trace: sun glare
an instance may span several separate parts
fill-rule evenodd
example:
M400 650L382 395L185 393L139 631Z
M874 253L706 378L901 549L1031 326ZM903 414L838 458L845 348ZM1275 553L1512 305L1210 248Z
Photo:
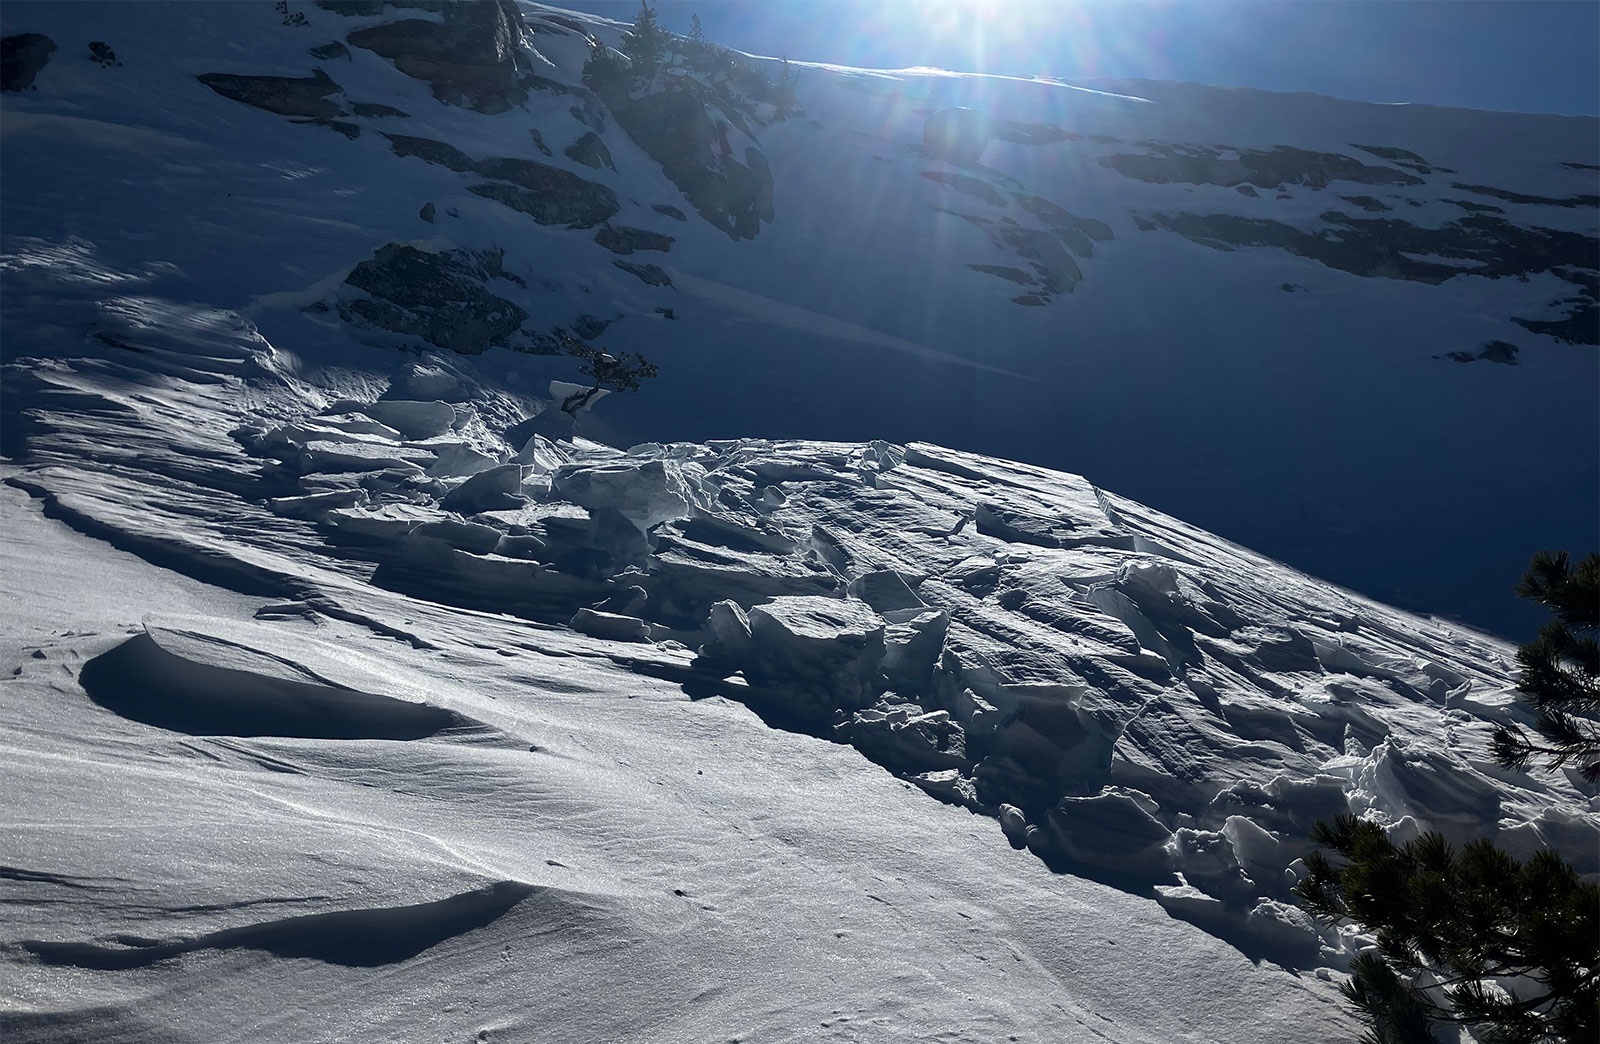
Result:
M1157 42L1126 25L1119 31L1116 5L1079 3L1068 0L889 0L857 7L852 26L864 58L887 39L918 42L925 57L912 63L957 71L1032 76L1082 77L1101 75L1107 66L1128 64L1108 60L1138 55L1150 60L1134 64L1160 68Z

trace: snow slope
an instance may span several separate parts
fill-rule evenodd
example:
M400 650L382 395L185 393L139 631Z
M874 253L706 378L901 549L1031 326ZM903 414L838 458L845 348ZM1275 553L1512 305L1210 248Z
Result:
M1342 102L1328 98L1150 82L1080 85L927 72L800 68L799 110L784 120L757 104L739 131L717 112L730 157L754 143L771 173L772 217L735 241L700 217L662 167L579 81L589 44L567 25L616 43L621 26L524 7L523 74L540 78L515 107L492 114L437 100L427 84L344 37L393 22L443 17L410 7L350 16L302 4L307 26L286 26L270 5L48 4L8 4L4 31L54 33L64 48L5 108L8 249L18 256L88 243L119 272L160 263L159 293L248 311L274 342L326 359L354 338L404 341L298 309L336 296L344 276L387 242L504 253L496 295L523 308L528 334L612 319L602 343L657 360L662 374L634 399L601 411L618 440L764 436L925 439L1082 472L1294 564L1384 599L1521 635L1537 621L1507 593L1532 550L1587 542L1599 499L1595 351L1517 324L1567 320L1559 336L1594 341L1596 120ZM496 156L538 162L617 192L616 224L674 238L667 249L618 257L594 241L593 221L550 225L472 192L475 175L395 151L385 133L444 143L473 161ZM309 77L320 67L342 90L331 98L342 133L223 97L196 79L200 75ZM978 169L957 168L923 156L922 127L929 110L969 105L1002 122ZM1103 227L1110 239L1054 238L1055 208ZM1243 151L1285 147L1323 158L1230 167ZM615 168L581 164L563 151L586 134L599 140ZM88 37L110 40L123 64L102 69L78 53ZM655 265L673 285L650 285L612 263ZM512 356L499 365L538 381L549 366ZM318 60L307 50L336 42L347 54ZM1040 291L1039 258L1054 272L1055 292ZM1483 354L1497 340L1518 350Z
M300 27L265 5L7 5L4 32L46 32L62 46L27 93L5 95L3 676L3 1028L7 1040L743 1040L1325 1041L1353 1033L1334 986L1365 938L1315 926L1289 902L1312 821L1348 809L1391 827L1556 851L1597 873L1596 789L1565 773L1503 771L1486 757L1490 726L1517 718L1509 644L1484 632L1386 607L1142 504L1141 481L1279 533L1294 503L1309 547L1345 525L1352 560L1451 606L1414 548L1424 520L1433 556L1536 532L1516 482L1563 478L1554 525L1584 524L1569 469L1595 405L1580 396L1594 354L1515 325L1576 282L1544 272L1426 281L1357 275L1272 248L1207 246L1177 208L1246 215L1269 201L1308 223L1340 184L1247 196L1231 186L1148 183L1063 149L1207 127L1205 171L1228 170L1255 144L1318 148L1360 124L1486 185L1549 198L1584 188L1562 167L1593 123L1371 107L1142 83L1079 87L918 73L802 72L803 114L780 120L756 101L708 162L772 171L772 207L671 176L577 80L587 42L556 21L486 64L414 65L492 110L487 85L527 95L497 113L451 102L361 45L322 63L342 91L195 76L310 76L306 50L408 17L450 28L451 11L294 8ZM576 363L548 353L551 329L594 330L663 368L638 396L611 396L574 428L551 397ZM918 107L1003 102L1002 133L1126 136L990 143L979 170L924 161ZM1494 333L1519 342L1516 367L1428 357ZM1593 209L1492 198L1538 222L1582 235ZM1015 194L1057 196L1073 221L1048 234ZM1463 119L1524 148L1459 155ZM1364 187L1420 214L1444 213L1421 186ZM617 170L566 157L582 120ZM1431 242L1413 274L1487 247ZM468 358L426 338L513 342ZM123 64L102 68L71 52L107 39ZM1508 470L1544 438L1569 455ZM218 86L292 109L289 117L221 96ZM1363 339L1383 320L1417 351ZM1147 336L1110 337L1119 317L1151 321Z

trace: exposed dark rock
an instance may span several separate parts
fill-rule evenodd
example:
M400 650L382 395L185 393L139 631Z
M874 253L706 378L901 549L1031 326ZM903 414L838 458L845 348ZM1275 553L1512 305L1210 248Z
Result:
M1285 282L1280 285L1280 290L1290 293L1299 292L1309 292L1306 286L1289 282Z
M1499 340L1493 340L1486 343L1479 352L1457 351L1448 352L1434 358L1444 358L1459 362L1486 361L1508 365L1516 365L1519 351L1518 346Z
M585 314L578 317L573 323L573 331L576 335L584 340L591 340L597 337L615 321L614 319L605 319L597 316Z
M1515 317L1513 321L1534 333L1549 336L1564 343L1577 344L1600 345L1600 307L1591 296L1586 298L1574 298L1554 303L1558 305L1574 304L1571 312L1559 319L1553 320L1537 320Z
M399 157L417 157L427 162L440 165L459 172L471 172L477 170L475 161L451 145L431 139L406 135L383 133L394 152Z
M595 242L615 253L625 255L630 254L636 250L669 251L674 237L646 230L621 225L613 226L608 224L602 227L595 236Z
M1368 212L1378 212L1391 210L1391 207L1374 197L1365 195L1357 195L1355 196L1341 196L1340 198Z
M713 119L709 106L721 104L714 94L689 79L666 90L634 100L614 92L603 97L622 128L658 164L705 220L726 232L732 239L752 238L759 233L761 222L773 220L773 181L765 157L756 148L746 148L742 158L735 158L727 140L728 124Z
M1393 162L1409 162L1420 165L1427 165L1428 161L1416 153L1401 148L1372 145L1351 144L1354 148Z
M603 167L616 170L609 150L602 139L590 130L575 142L564 149L564 154L575 161L596 169Z
M1242 184L1235 186L1235 190L1241 195L1252 198L1258 198L1259 194L1255 188L1249 184Z
M923 151L927 158L962 166L977 166L991 136L991 123L981 111L965 108L948 108L935 111L929 115L923 129Z
M552 157L553 153L545 142L540 131L536 128L530 128L529 133L531 139L542 155L548 157Z
M348 17L363 17L381 14L387 5L384 0L315 0L317 6L325 10Z
M1269 150L1238 150L1236 158L1226 158L1221 148L1148 142L1146 153L1101 156L1100 163L1129 177L1152 183L1212 184L1227 187L1248 183L1258 188L1276 189L1284 185L1303 185L1317 190L1338 179L1368 184L1422 185L1422 179L1394 168L1369 165L1340 154L1315 152L1281 145Z
M653 264L638 264L620 260L616 260L612 263L617 267L635 276L648 285L669 287L673 285L670 278L665 271Z
M482 0L444 6L442 22L409 19L355 30L347 38L349 44L367 49L393 61L400 72L429 84L437 100L491 114L504 111L526 99L526 91L519 82L520 43L527 28L513 0Z
M1600 195L1576 195L1563 198L1557 198L1531 195L1493 187L1452 182L1451 187L1460 190L1501 199L1513 203L1550 206L1566 208L1600 208Z
M1468 211L1476 213L1490 213L1499 214L1504 213L1504 209L1493 205L1474 202L1469 200L1443 199L1442 202L1450 203ZM1421 205L1415 201L1408 201L1415 205Z
M33 33L23 33L4 37L0 42L0 91L19 91L29 89L37 75L46 66L50 55L57 50L55 43L46 35Z
M1037 197L1013 193L1018 202L1036 216L1056 226L1052 231L1079 256L1087 259L1093 257L1093 242L1102 242L1114 239L1114 233L1106 223L1093 219L1080 217Z
M1047 223L1055 225L1066 225L1076 220L1072 214L1055 203L1036 196L1013 191L1012 196L1022 208Z
M396 333L416 336L439 347L468 354L477 354L491 347L506 345L529 315L520 307L485 290L485 280L501 274L498 256L470 254L464 251L429 253L405 244L391 243L379 249L372 258L354 267L345 283L370 295L340 300L339 311L344 320L375 326Z
M991 119L988 123L989 137L994 140L1001 140L1018 144L1034 146L1042 146L1062 141L1080 140L1081 136L1067 131L1057 125L1040 123L1022 123L1000 119Z
M236 101L282 115L317 118L327 118L346 114L336 103L327 100L327 96L341 91L340 86L319 68L312 77L301 78L264 76L250 76L216 73L201 74L196 78L217 93Z
M328 128L352 140L360 136L361 131L358 125L342 121L323 118L312 118L314 119L295 120L291 122L311 124Z
M309 49L310 55L316 59L325 61L350 57L350 53L345 44L339 41L332 41Z
M1025 306L1043 306L1048 304L1048 300L1036 294L1029 294L1027 295L1022 295L1012 298L1013 302Z
M956 190L983 200L993 206L1002 207L1006 206L1005 200L996 189L985 182L970 176L941 171L923 171L922 176L932 181L943 184Z
M564 170L527 160L491 157L476 164L477 171L484 176L515 184L486 184L471 186L470 191L525 212L542 224L564 224L577 228L591 227L607 220L618 212L619 206L615 192L608 187L591 182Z
M91 41L88 46L90 61L104 68L122 65L113 48L103 41Z
M680 209L670 205L662 204L653 204L652 208L658 213L678 221L683 222L687 221L687 217Z
M1153 217L1163 226L1201 244L1228 251L1236 246L1273 246L1353 274L1436 283L1461 275L1496 277L1523 275L1566 267L1590 270L1600 268L1600 240L1580 233L1514 225L1499 217L1473 214L1433 229L1392 218L1361 219L1329 210L1320 217L1330 227L1312 233L1281 222L1228 215L1160 214ZM1411 255L1431 255L1479 263L1469 269L1417 259Z
M1054 234L1074 252L1079 256L1085 258L1092 258L1093 250L1093 244L1089 237L1075 227L1058 227L1053 230Z
M366 118L407 118L410 114L393 107L379 103L353 102L349 105L354 115Z
M1352 144L1352 147L1391 162L1405 169L1424 175L1436 172L1450 173L1448 169L1430 164L1416 153L1401 148L1372 145Z
M1069 292L1082 278L1081 270L1061 242L1053 234L1012 225L996 226L995 233L1020 256L1035 262L1034 268L1039 273L1045 290L1049 292Z
M1577 170L1600 171L1600 165L1587 163L1564 161L1561 166Z
M1479 354L1479 359L1487 361L1511 365L1516 365L1519 348L1515 345L1499 340L1494 340L1487 343L1484 348Z
M422 220L429 223L433 223L435 219L436 210L434 202L429 201L420 209L419 216Z
M982 264L969 264L969 269L1001 277L1022 285L1032 285L1038 282L1034 277L1014 267Z

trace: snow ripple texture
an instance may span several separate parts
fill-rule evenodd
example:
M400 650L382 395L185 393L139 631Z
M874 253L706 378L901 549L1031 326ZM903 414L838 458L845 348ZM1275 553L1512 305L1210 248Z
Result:
M1486 756L1491 726L1525 717L1513 700L1510 647L1481 633L1390 609L1306 576L1071 475L933 446L744 440L615 448L575 437L554 441L500 422L519 406L462 360L426 356L384 377L379 369L295 373L244 319L157 300L119 298L96 303L99 319L80 356L16 360L7 380L25 422L24 466L8 479L77 529L201 582L256 597L255 621L151 615L74 672L82 691L111 718L273 773L344 772L366 743L398 744L408 787L459 786L458 768L431 782L436 748L467 752L494 778L494 753L544 749L489 691L507 680L545 700L641 685L679 694L678 708L743 705L796 743L845 744L925 795L979 815L990 849L1026 848L1048 869L1161 907L1243 953L1298 968L1337 968L1366 941L1316 926L1290 901L1312 822L1347 810L1378 820L1400 837L1436 829L1457 840L1486 835L1519 853L1554 847L1591 874L1598 869L1593 789L1564 774L1505 772ZM212 951L255 951L355 968L401 961L496 922L552 885L458 854L431 894L328 910L326 897L282 921L217 924L173 938L99 932L19 940L40 966L110 974ZM584 891L561 901L563 924L624 917L610 900ZM334 634L361 633L394 649L378 656L328 643ZM606 676L584 686L550 658L578 658ZM365 932L360 945L317 942L326 927ZM746 754L722 745L718 772L738 776ZM535 418L554 402L520 401ZM446 659L419 670L414 655Z

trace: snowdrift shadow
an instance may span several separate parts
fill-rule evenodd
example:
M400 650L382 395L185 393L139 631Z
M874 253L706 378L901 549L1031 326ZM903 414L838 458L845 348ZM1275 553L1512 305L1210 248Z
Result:
M483 730L486 726L449 710L337 686L312 684L209 665L177 656L162 648L149 634L142 634L87 662L80 672L80 684L95 703L119 715L154 726L193 735L272 736L301 738L414 740L427 738L448 730Z
M109 1004L90 1004L82 1007L21 1009L0 1011L0 1039L9 1044L79 1044L84 1041L102 1044L202 1044L201 1039L134 1014L125 1008Z
M184 954L207 949L257 949L283 958L306 958L349 967L376 967L405 961L453 937L490 924L536 891L535 886L515 881L501 881L480 889L425 904L305 915L214 932L192 938L163 941L118 936L119 945L26 941L21 945L45 963L97 970L119 970L143 967Z

